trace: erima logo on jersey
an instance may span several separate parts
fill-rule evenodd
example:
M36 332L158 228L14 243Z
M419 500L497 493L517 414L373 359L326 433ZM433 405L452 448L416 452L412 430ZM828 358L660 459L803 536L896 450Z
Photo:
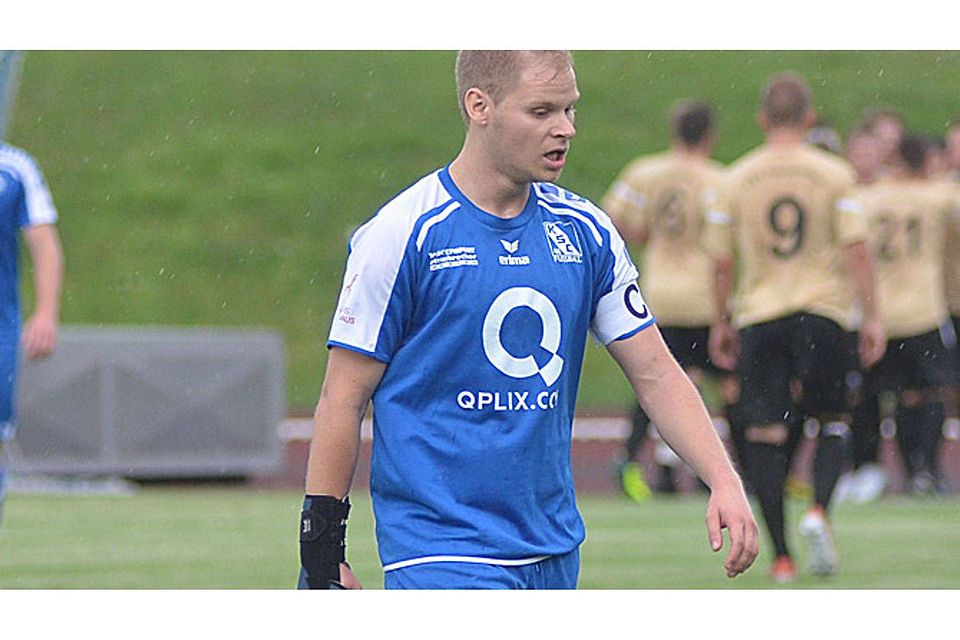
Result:
M543 225L550 249L555 262L562 263L581 263L583 254L575 225L571 222L545 222Z
M512 242L501 239L500 242L504 248L510 255L506 256L502 255L497 257L501 266L523 266L531 264L530 256L519 256L511 255L519 251L519 239Z

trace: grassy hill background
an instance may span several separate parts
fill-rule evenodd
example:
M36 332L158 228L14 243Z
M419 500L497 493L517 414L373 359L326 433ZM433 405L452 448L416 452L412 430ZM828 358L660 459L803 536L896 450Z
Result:
M9 141L31 151L44 169L58 207L68 270L63 305L64 323L92 325L186 325L271 327L283 333L287 350L290 410L309 410L315 402L327 357L324 344L339 287L349 234L384 202L425 173L455 157L463 135L453 84L454 52L360 51L310 52L156 52L28 52ZM804 74L814 87L818 109L842 132L848 131L867 108L880 105L900 109L913 129L942 134L949 120L960 115L960 52L684 52L575 52L582 99L578 106L578 136L561 184L597 201L620 169L634 156L659 150L668 143L667 116L674 101L687 96L710 100L720 111L718 158L727 163L762 140L754 119L759 92L769 74L790 69ZM628 388L605 351L594 345L587 351L580 408L621 410L629 400Z

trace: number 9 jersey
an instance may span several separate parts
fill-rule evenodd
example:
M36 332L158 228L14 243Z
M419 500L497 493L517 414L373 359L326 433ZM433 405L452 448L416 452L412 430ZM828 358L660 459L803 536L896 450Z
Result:
M714 257L728 257L737 254L741 267L733 308L733 322L740 328L802 312L806 312L829 318L848 330L854 330L856 316L852 286L846 272L843 247L868 238L863 208L855 198L855 171L845 160L807 144L786 148L761 146L732 165L717 191L715 202L708 206L705 245Z
M431 562L449 561L507 565L531 563L577 549L585 530L575 504L570 452L575 399L589 330L604 344L633 335L655 321L636 287L637 272L608 216L581 197L547 183L532 184L525 209L514 218L503 219L478 209L455 185L446 168L425 177L387 204L352 236L344 281L328 345L355 350L388 364L373 397L374 434L371 485L380 555L385 571Z

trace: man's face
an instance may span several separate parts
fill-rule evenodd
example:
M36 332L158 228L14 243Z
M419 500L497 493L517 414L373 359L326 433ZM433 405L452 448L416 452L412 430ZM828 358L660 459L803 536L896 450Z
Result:
M530 57L513 88L508 89L502 99L491 108L488 135L494 160L500 173L517 184L539 181L557 181L565 164L571 140L576 132L574 125L574 105L579 97L574 71L568 67L560 68L550 57Z
M883 117L874 122L873 131L880 145L880 149L884 162L893 163L897 155L897 150L900 140L903 135L903 126L896 118L888 117Z
M869 182L874 178L881 164L879 145L873 137L868 135L857 135L849 139L846 149L846 157L856 170L861 182Z
M950 169L956 171L960 171L960 125L954 125L948 132L946 138L946 161Z

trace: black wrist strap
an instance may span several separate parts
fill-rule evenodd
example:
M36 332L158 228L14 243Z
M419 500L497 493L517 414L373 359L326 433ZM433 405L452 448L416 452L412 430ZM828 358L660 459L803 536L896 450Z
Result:
M325 589L338 588L340 575L339 563L345 562L345 545L346 523L350 508L349 498L340 500L331 496L306 495L300 521L300 553L301 565L305 571L308 585L312 589Z

